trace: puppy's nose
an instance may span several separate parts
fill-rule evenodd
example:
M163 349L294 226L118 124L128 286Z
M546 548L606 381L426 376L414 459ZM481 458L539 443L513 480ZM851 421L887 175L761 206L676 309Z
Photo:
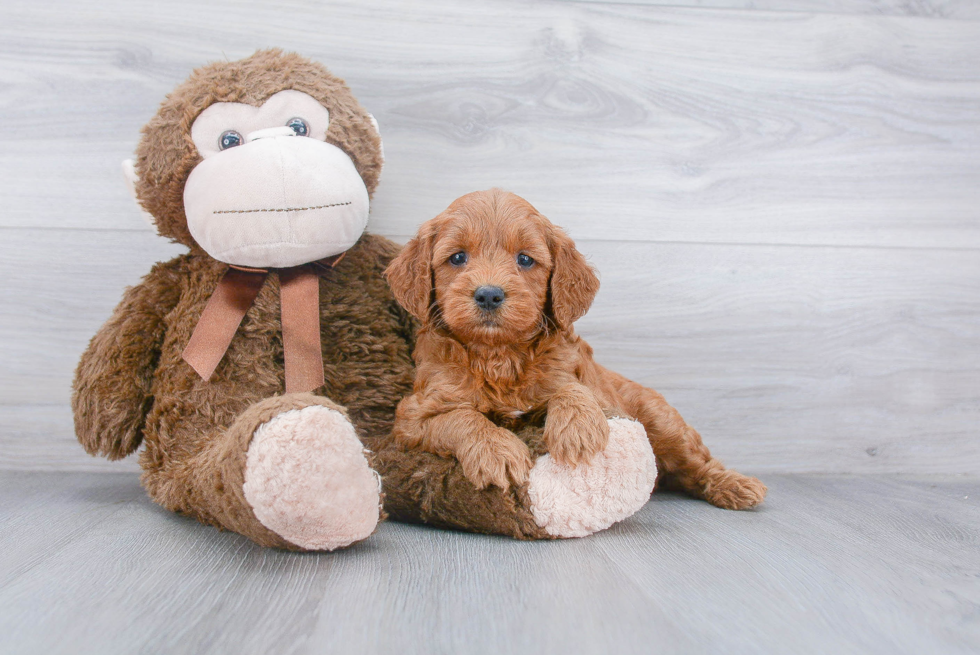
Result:
M489 311L495 310L504 302L505 294L502 288L495 286L482 286L477 288L474 294L474 299L476 303L482 310Z

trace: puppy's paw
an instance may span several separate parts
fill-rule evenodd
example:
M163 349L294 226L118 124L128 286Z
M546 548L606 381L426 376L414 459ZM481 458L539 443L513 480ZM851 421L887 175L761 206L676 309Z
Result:
M604 450L609 443L609 426L608 421L595 399L591 397L591 402L583 402L577 405L571 402L553 403L549 406L543 437L550 455L559 463L574 467L580 464L588 464L596 454Z
M703 482L702 494L705 500L718 507L725 509L739 510L754 507L762 502L767 492L767 487L759 480L753 477L743 475L733 470L726 469L713 474Z
M533 463L528 446L509 431L501 428L486 431L467 444L456 454L465 475L479 490L493 484L506 491L512 481L518 487L526 482Z

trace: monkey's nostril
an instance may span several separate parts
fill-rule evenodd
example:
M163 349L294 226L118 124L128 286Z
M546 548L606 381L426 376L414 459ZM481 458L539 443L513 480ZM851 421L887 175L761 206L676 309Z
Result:
M503 303L506 296L502 288L495 286L480 286L474 293L474 300L481 309L487 311L491 311L496 309Z

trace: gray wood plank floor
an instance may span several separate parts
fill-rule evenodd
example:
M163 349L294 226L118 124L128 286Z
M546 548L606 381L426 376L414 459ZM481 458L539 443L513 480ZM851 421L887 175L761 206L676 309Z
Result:
M0 652L6 653L450 653L968 653L980 649L980 480L957 478L767 476L770 498L760 510L733 514L678 495L657 494L638 515L608 531L582 540L527 543L387 522L367 542L334 554L294 554L258 548L237 535L218 532L152 506L131 474L1 472L0 485Z

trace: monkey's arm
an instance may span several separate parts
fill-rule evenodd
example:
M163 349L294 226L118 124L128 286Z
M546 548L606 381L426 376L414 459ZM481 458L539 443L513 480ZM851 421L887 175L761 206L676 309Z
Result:
M141 283L128 289L109 319L95 335L80 360L73 383L72 404L76 436L88 454L104 456L111 460L120 459L134 452L141 442L143 425L152 402L151 387L165 332L164 318L176 305L180 296L180 280L176 273L185 258L179 257L168 262L155 265Z

